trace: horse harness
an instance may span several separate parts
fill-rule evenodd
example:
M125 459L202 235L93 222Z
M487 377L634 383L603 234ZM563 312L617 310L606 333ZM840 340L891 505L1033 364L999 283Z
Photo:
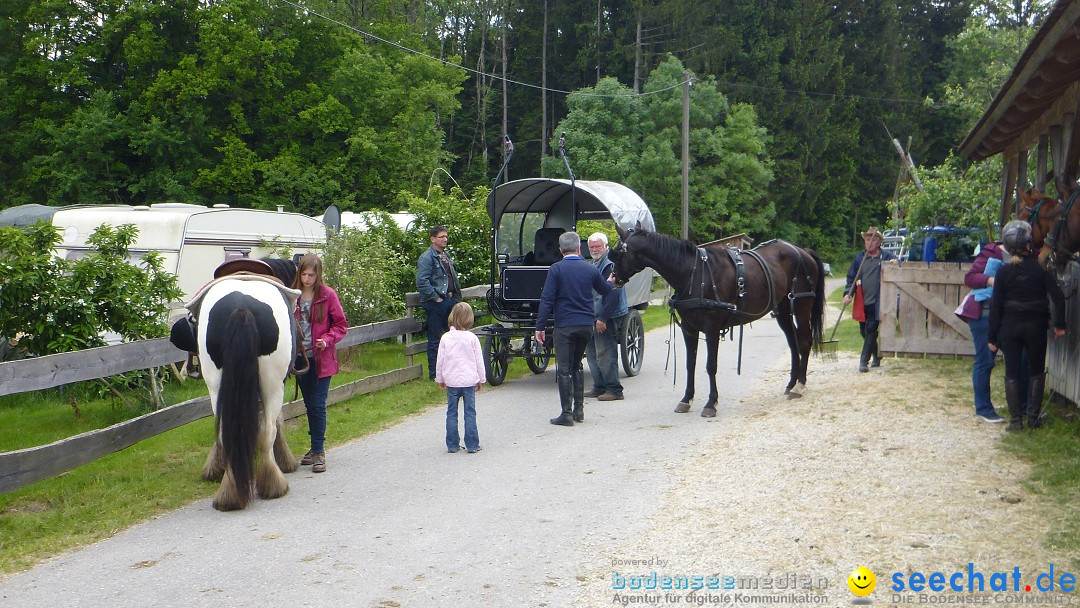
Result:
M1071 237L1068 225L1068 219L1072 208L1077 199L1080 194L1080 188L1073 191L1064 207L1061 217L1055 225L1044 238L1044 244L1050 248L1052 254L1056 255L1058 251L1057 247L1059 240L1063 237L1066 248L1071 241ZM1028 222L1034 225L1038 220L1037 216L1043 201L1041 199L1034 208ZM1072 252L1064 251L1070 260L1074 257Z
M669 299L669 304L673 318L677 324L682 325L675 317L677 311L697 309L707 309L728 311L733 314L758 317L775 307L774 296L775 292L773 275L768 265L756 249L778 242L786 245L794 251L799 264L798 269L806 278L809 285L814 284L803 267L803 260L797 249L789 243L779 240L770 240L753 249L744 251L734 247L725 247L724 250L733 263L736 273L736 301L733 303L720 300L715 279L710 267L707 250L699 246L695 260L695 267L691 274L686 287L683 291L687 296L681 298L677 290ZM762 269L766 280L769 299L764 309L754 314L743 312L739 306L746 293L746 269L743 253L755 259ZM801 273L797 272L793 274L787 297L792 303L796 298L815 297L815 292L795 292L795 282ZM694 287L694 276L701 267L700 291L701 297L689 297ZM712 298L707 297L706 276L708 276L711 287Z

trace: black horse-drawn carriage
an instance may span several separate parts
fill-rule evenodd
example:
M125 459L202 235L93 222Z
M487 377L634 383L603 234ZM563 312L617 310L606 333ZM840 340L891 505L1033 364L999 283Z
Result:
M638 224L651 230L655 227L651 213L640 196L625 186L613 182L566 179L531 178L513 181L496 187L489 198L488 212L492 222L491 251L491 284L488 294L489 309L498 322L483 329L482 333L487 380L492 385L502 384L513 357L524 357L533 373L543 373L553 356L550 330L546 344L537 345L533 336L541 294L549 267L561 258L557 241L563 232L575 230L579 220L612 220L619 228L628 229ZM640 311L647 307L652 281L652 271L640 273L624 286L630 311L619 340L623 371L630 376L637 374L641 366L644 344L644 334ZM582 251L587 256L587 248L583 242Z

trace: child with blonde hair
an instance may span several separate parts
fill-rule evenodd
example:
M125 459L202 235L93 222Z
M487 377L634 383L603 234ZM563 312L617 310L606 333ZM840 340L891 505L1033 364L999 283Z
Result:
M435 380L439 387L447 391L446 444L449 453L456 453L461 449L458 428L458 401L464 401L464 434L465 448L470 455L480 450L476 421L475 394L482 386L486 374L479 340L470 330L474 322L474 311L467 302L459 302L451 310L448 320L449 330L440 341L436 363Z

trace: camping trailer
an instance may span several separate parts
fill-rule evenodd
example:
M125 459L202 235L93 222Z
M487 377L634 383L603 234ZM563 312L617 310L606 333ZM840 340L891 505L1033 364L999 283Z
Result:
M379 221L380 214L372 211L355 212L338 210L335 205L321 215L313 217L323 223L331 233L336 234L342 228L346 227L362 231L368 230L371 226ZM408 231L416 221L416 215L402 211L401 212L385 214L403 231Z
M326 228L321 222L302 214L277 211L231 208L226 205L205 206L181 203L162 203L146 206L121 205L53 207L34 205L13 208L0 212L0 225L26 226L36 220L49 221L60 230L61 241L56 250L57 256L77 260L93 249L86 241L98 226L133 224L138 230L137 238L130 248L131 258L137 259L149 251L157 251L163 256L165 270L177 275L185 301L213 276L214 269L225 260L244 257L257 258L281 254L283 250L294 256L322 248L326 241Z

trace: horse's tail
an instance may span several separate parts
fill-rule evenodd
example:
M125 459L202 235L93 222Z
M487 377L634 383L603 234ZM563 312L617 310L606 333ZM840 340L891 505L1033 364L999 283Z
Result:
M222 372L217 401L217 412L222 447L227 468L231 471L239 499L243 505L250 499L260 420L261 394L259 383L258 346L259 342L257 325L251 311L242 307L235 310L226 321L223 335Z
M824 264L818 253L813 250L808 250L815 263L817 270L817 278L814 290L815 295L811 318L812 349L815 353L820 351L823 340L824 313L827 294L825 292L825 271Z

